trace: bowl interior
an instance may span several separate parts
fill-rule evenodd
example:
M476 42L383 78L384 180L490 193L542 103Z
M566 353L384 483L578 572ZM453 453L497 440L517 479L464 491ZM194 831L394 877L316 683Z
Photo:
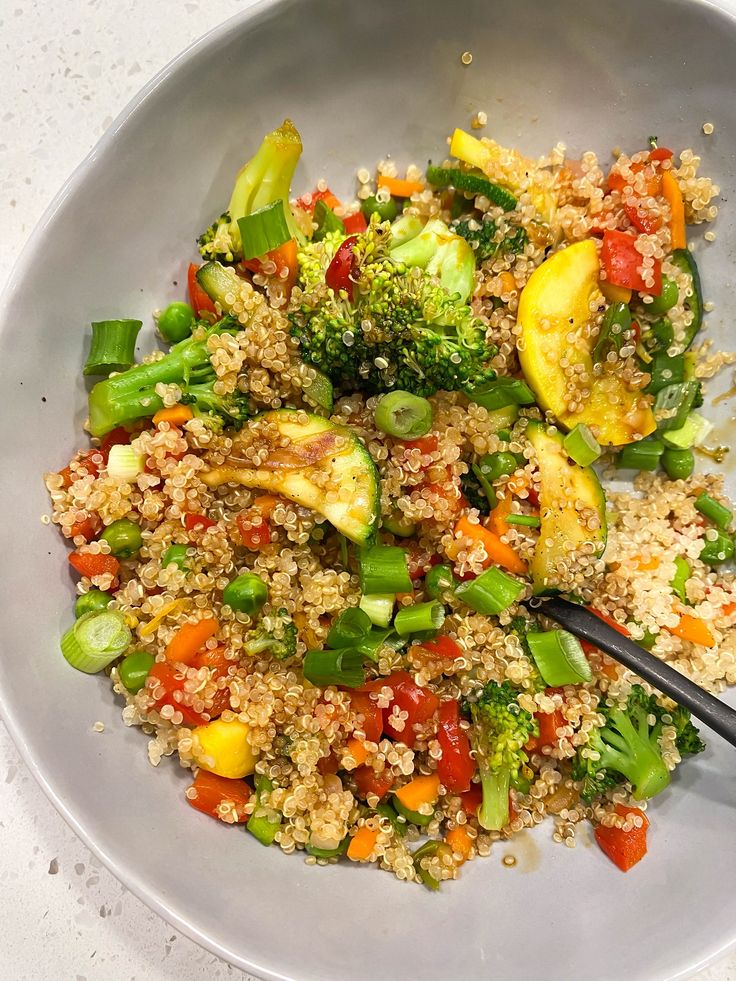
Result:
M80 371L90 320L136 315L150 326L140 349L151 343L150 311L181 295L196 236L226 202L233 173L263 134L289 115L301 130L306 148L295 186L306 191L323 175L338 192L352 190L355 170L391 153L402 164L443 158L446 135L480 109L488 114L487 134L536 156L562 140L573 156L590 147L605 161L612 147L638 148L652 132L673 148L693 146L728 198L736 183L736 102L732 99L736 23L710 4L669 0L620 0L616 3L467 0L450 6L438 0L297 0L263 4L219 29L170 66L123 116L58 197L25 253L3 300L0 372L13 398L2 417L6 521L0 558L4 588L4 650L0 665L0 708L29 761L55 802L113 870L153 907L218 953L265 977L363 980L391 973L430 981L455 975L476 978L511 972L526 978L678 978L734 940L736 757L714 735L707 753L685 768L651 810L650 857L626 877L616 871L584 835L575 854L552 844L550 823L465 868L460 880L434 895L348 863L317 871L182 806L186 773L167 760L156 775L147 763L144 736L123 726L107 683L70 670L58 652L58 638L72 617L73 589L60 539L39 520L49 509L40 474L63 465L77 446L86 408ZM719 347L726 347L735 212L725 207L711 246L695 237L708 298L716 303L707 328ZM731 411L722 406L720 441L726 441ZM715 136L701 135L705 120L715 122ZM514 870L502 866L506 853L519 859ZM90 731L96 719L106 723L103 735ZM459 59L465 49L474 55L468 68Z

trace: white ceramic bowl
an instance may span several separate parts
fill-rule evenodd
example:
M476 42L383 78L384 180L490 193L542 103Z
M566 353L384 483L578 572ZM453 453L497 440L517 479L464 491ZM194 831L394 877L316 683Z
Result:
M696 146L727 199L735 190L736 102L733 98L736 22L709 3L623 0L616 3L465 0L452 4L430 0L285 0L262 4L218 29L178 58L131 104L59 194L23 254L2 304L3 484L2 584L3 610L0 709L26 760L61 813L122 881L172 923L215 952L263 977L305 981L391 977L437 981L455 976L644 981L682 977L735 941L736 756L714 737L706 754L685 766L651 809L650 856L628 875L619 874L585 836L575 853L552 844L549 824L463 869L462 878L436 895L348 862L319 871L192 811L182 801L186 773L169 762L152 771L140 731L124 728L106 678L92 679L69 668L58 653L58 638L72 617L73 588L63 542L39 520L48 507L40 474L65 463L79 442L85 403L81 374L88 321L117 316L141 316L180 295L195 236L226 201L233 172L261 137L287 114L297 122L306 145L296 184L306 190L321 176L346 191L357 168L390 153L404 162L441 158L444 136L478 109L487 111L491 135L535 155L562 139L573 151L641 146L652 132L672 147ZM735 209L725 206L715 244L700 251L707 295L717 303L709 330L728 347ZM704 139L700 126L713 119L716 135ZM104 738L89 729L98 718L106 724ZM513 870L500 862L510 852L520 860ZM464 49L473 52L472 67L459 62Z

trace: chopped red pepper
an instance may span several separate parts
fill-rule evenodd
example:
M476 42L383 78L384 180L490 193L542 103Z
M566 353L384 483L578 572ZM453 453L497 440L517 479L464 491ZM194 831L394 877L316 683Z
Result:
M616 812L623 817L631 814L641 817L644 823L640 828L635 827L628 831L618 828L599 825L594 832L596 840L602 850L618 868L625 872L629 870L642 859L647 852L647 830L649 826L649 822L644 813L637 808L616 804Z
M419 449L423 455L430 455L438 449L438 437L434 433L414 440L402 441L399 445L403 446L404 449L408 451L412 449Z
M323 190L316 189L312 192L301 196L297 201L297 206L311 215L318 200L322 200L327 206L333 210L341 204L340 200L327 188Z
M191 533L196 530L204 531L212 526L216 525L216 521L202 514L197 514L187 513L184 518L184 523L186 531Z
M116 577L120 565L118 561L113 555L98 553L85 553L74 551L69 554L68 559L73 568L83 576L92 577L108 574Z
M661 161L671 159L674 155L671 149L664 147L656 147L649 152L649 159L652 161Z
M453 660L464 655L464 651L457 642L447 635L443 635L431 640L422 641L419 645L425 650L440 657Z
M645 190L647 195L651 196L655 196L661 193L661 173L653 168L649 168L651 169L645 177ZM620 172L612 170L608 176L608 191L622 191L628 182L623 177ZM644 171L647 166L647 162L639 161L631 164L630 169L635 175Z
M345 290L349 299L352 300L355 283L352 278L355 270L356 264L353 248L357 240L357 236L350 236L344 240L338 248L325 273L325 282L336 294L341 290Z
M132 436L124 427L117 427L109 432L102 438L99 449L102 454L105 461L107 462L110 450L115 445L126 445L130 443Z
M352 773L355 781L358 794L365 799L370 794L374 794L381 799L390 790L393 785L393 778L389 771L385 770L380 774L376 774L372 767L364 764L360 766Z
M190 707L182 704L174 698L174 694L182 691L186 680L186 675L181 674L173 665L166 662L156 662L148 673L147 686L152 691L163 687L163 694L159 695L155 701L155 706L158 710L167 704L181 713L185 724L195 726L203 724L210 721L210 717L199 714Z
M381 709L377 704L375 700L371 698L369 693L362 691L352 691L350 695L351 708L357 713L363 714L364 720L362 728L368 741L376 742L380 740L383 730L383 714Z
M566 719L560 709L556 709L549 713L535 713L535 717L538 723L539 729L539 736L532 736L524 746L525 751L530 752L536 751L544 746L553 746L557 741L557 729L566 724Z
M660 216L645 210L639 201L638 203L625 205L624 210L631 223L638 231L649 234L655 233L662 226L662 220Z
M606 280L611 284L654 295L661 294L661 260L654 260L653 272L653 287L647 287L639 271L644 257L635 249L636 237L625 232L608 230L604 233L600 259L606 274Z
M244 547L253 550L259 550L269 544L271 539L271 529L269 521L257 513L252 511L236 516L236 522Z
M426 722L436 711L439 705L439 699L433 692L416 684L410 674L405 671L397 671L387 677L377 679L362 687L362 691L380 691L385 685L393 689L393 696L388 707L383 710L384 716L383 728L386 733L410 747L414 745L417 737L413 729L415 724ZM401 732L391 722L393 707L398 706L399 710L408 714Z
M215 305L206 292L200 285L196 278L196 273L200 267L196 263L191 263L188 268L188 286L190 303L195 313L195 316L199 317L204 313L216 314Z
M591 607L586 607L589 611L622 635L627 637L631 635L626 626L621 624L606 614ZM581 643L584 653L589 654L597 650L593 644L585 640L581 639Z
M479 809L482 802L482 788L480 784L472 784L469 790L460 795L463 809L467 815L474 816Z
M441 562L441 558L435 553L431 553L415 543L411 543L406 547L407 565L410 577L414 581L424 578L431 567Z
M225 820L219 809L225 804L232 805L227 808L227 823L244 823L249 819L244 809L252 793L250 786L243 780L231 779L200 769L189 789L197 792L195 796L187 795L188 803L193 807L215 818Z
M74 538L81 535L87 542L93 540L101 529L102 525L101 518L95 513L91 513L76 521L71 527L71 537Z
M367 221L361 210L357 210L354 214L346 216L342 218L345 232L350 235L362 233L367 229Z
M441 783L452 793L464 793L470 789L471 780L476 766L471 755L471 746L467 734L460 726L459 703L454 699L441 703L438 714L438 731L437 736L442 752L437 768Z

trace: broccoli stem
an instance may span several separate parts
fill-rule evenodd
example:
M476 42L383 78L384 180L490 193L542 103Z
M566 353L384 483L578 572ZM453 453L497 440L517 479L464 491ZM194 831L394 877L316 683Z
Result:
M602 730L601 734L608 744L602 756L606 767L612 768L624 775L631 784L638 799L647 799L654 796L666 788L670 781L670 774L663 760L655 735L650 733L646 717L642 711L637 718L638 728L634 725L626 712L617 709L611 712L609 725Z
M478 823L486 830L500 830L508 824L510 819L509 797L510 787L510 770L506 766L493 771L481 764L480 770L482 793L482 802L478 812Z

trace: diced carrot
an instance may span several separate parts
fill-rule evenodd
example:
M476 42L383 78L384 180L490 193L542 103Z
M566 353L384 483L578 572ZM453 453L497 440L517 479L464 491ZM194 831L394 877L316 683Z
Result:
M500 296L503 294L515 293L517 290L516 282L513 275L509 271L505 271L498 274L499 287L494 291L496 296Z
M619 804L616 808L617 813L623 817L633 814L643 819L642 827L635 827L628 831L618 828L599 825L595 831L596 840L603 852L624 872L629 870L643 858L647 851L647 830L649 823L645 815L641 810Z
M398 799L408 810L417 811L422 804L434 804L438 798L440 782L438 774L425 775L416 777L401 787L395 792Z
M227 649L224 645L220 645L214 649L204 648L195 655L192 661L192 665L197 668L206 667L214 670L215 674L219 676L223 676L227 674L229 668L234 662L227 657Z
M736 611L736 602L726 603L722 608L722 614L727 617L733 615Z
M709 648L715 646L716 641L707 623L698 617L688 614L681 614L678 624L673 627L665 627L669 632L678 637L693 644Z
M191 664L199 652L208 640L216 634L219 628L219 624L214 618L208 617L195 622L190 622L183 624L172 638L167 647L165 653L166 659L171 662Z
M406 198L410 197L416 193L420 193L426 188L422 182L390 177L384 175L380 175L377 182L378 188L385 188L393 197Z
M302 209L312 215L317 201L322 200L326 206L333 210L341 205L340 201L328 187L323 190L315 189L315 191L301 196L296 203Z
M72 525L70 530L72 539L80 535L88 542L95 538L97 534L101 529L102 523L97 513L93 512L79 519Z
M187 795L187 802L195 808L211 816L230 823L244 823L249 819L244 810L252 793L250 786L243 780L228 778L200 769L189 789L196 792L194 796Z
M637 567L639 571L654 571L660 566L660 559L654 556L645 561L641 556L634 556L632 560L633 562L637 563Z
M490 531L500 537L509 531L509 526L506 519L512 510L512 498L508 494L505 498L499 499L497 504L491 511L487 520L486 525Z
M473 841L466 827L461 824L446 833L445 840L455 854L459 854L461 857L458 864L462 864L469 859L472 853L473 845Z
M686 237L685 216L683 196L676 178L670 171L662 171L662 193L670 206L671 216L670 220L671 242L672 249L686 248Z
M276 505L283 500L279 496L268 494L262 494L254 498L253 503L253 507L259 512L261 516L265 518L269 517Z
M488 560L484 562L484 566L495 564L500 566L515 574L525 574L528 570L527 563L516 554L512 547L502 541L498 535L484 527L470 522L466 517L462 517L455 526L455 535L461 535L482 543L487 554Z
M162 422L167 422L171 425L180 426L193 418L193 413L191 409L188 405L177 404L160 410L153 416L153 422L156 426Z
M354 861L368 861L375 848L378 839L379 831L363 826L357 830L356 834L352 838L347 850L347 857Z
M529 480L526 474L511 475L506 485L512 494L519 495L529 486Z
M347 747L350 755L355 761L358 766L364 764L368 758L369 755L366 749L364 741L352 736L347 742Z

